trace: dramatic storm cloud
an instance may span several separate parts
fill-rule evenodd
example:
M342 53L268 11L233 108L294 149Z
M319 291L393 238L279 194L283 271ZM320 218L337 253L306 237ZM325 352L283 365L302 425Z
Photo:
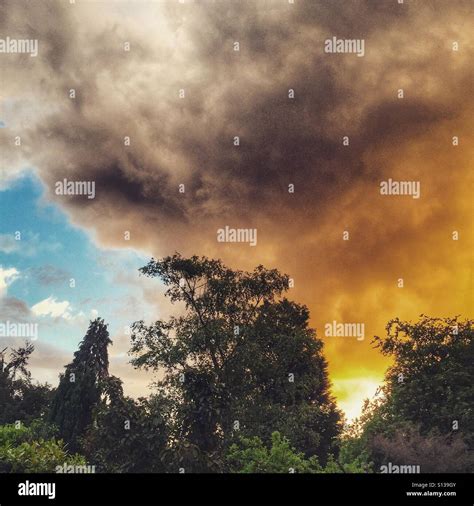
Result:
M290 296L308 305L319 334L324 337L324 323L334 321L365 322L366 340L329 337L325 340L333 382L360 379L380 380L385 363L370 346L370 339L391 317L414 318L422 312L439 316L468 313L471 273L467 256L472 243L472 208L469 204L468 161L473 149L468 139L473 110L473 5L472 1L363 1L171 2L32 2L14 0L3 2L2 37L39 40L38 55L1 53L2 87L2 186L27 167L34 167L45 186L48 198L61 205L73 222L91 233L100 246L133 248L159 257L177 252L220 257L234 268L251 268L259 263L285 271L296 281ZM216 230L226 227L258 229L258 245L217 242ZM95 197L56 195L55 184L63 180L95 182ZM379 194L381 181L419 181L421 196ZM364 55L324 52L326 39L364 40Z

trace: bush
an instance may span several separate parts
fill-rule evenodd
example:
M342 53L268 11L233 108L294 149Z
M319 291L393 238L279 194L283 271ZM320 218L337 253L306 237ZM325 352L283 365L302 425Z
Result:
M420 465L420 472L427 473L470 473L474 468L474 456L460 434L443 435L434 431L428 435L422 435L417 427L407 427L402 430L398 430L391 436L376 434L369 442L369 447L377 462L381 465L385 465L390 462L397 465Z
M273 432L271 437L272 443L270 450L266 448L260 438L256 437L240 439L240 445L234 444L229 448L227 458L232 471L240 473L287 473L291 472L308 473L312 473L321 472L321 468L316 457L306 459L302 453L298 453L295 449L291 447L287 438L281 436L280 432Z
M10 425L0 426L0 472L20 473L45 472L56 472L56 466L69 465L86 465L85 458L79 455L69 455L63 442L50 436L55 433L55 428L40 422L34 422L30 427Z

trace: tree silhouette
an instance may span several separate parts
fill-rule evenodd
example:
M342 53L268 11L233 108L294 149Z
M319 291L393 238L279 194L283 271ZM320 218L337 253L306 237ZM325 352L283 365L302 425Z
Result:
M135 322L132 338L132 363L137 367L165 370L165 377L157 383L158 391L174 408L174 436L177 441L185 442L207 455L212 468L213 455L219 454L241 435L258 436L266 443L271 442L272 432L279 431L299 451L325 459L339 430L339 414L330 395L326 362L322 354L322 343L308 326L309 313L306 307L281 297L288 288L288 276L259 266L252 272L233 271L219 261L194 256L187 259L177 254L161 260L152 260L140 270L144 275L160 278L167 287L166 295L174 302L183 301L186 310L184 315L147 326L143 321Z
M59 435L69 446L70 450L77 451L80 446L79 439L93 420L93 410L99 403L104 386L104 382L108 377L108 345L112 342L109 337L107 326L100 317L90 323L88 330L78 349L74 354L74 360L66 366L66 370L60 377L60 382L52 402L50 421L59 428Z

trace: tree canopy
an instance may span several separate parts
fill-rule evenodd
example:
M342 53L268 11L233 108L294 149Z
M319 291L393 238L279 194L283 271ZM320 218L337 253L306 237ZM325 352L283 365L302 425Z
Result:
M34 345L28 342L23 346L13 349L8 353L8 348L3 349L0 353L0 424L9 424L18 421L27 423L35 419L46 415L52 394L50 386L46 384L33 383L31 379L31 374L27 368L29 359L34 350Z
M364 455L365 459L373 462L376 471L386 462L406 464L412 462L419 464L422 472L465 472L474 470L474 459L472 452L474 437L474 389L472 379L474 375L474 326L471 320L461 321L458 317L448 318L432 318L422 314L418 322L408 322L395 319L387 323L385 336L374 337L374 344L383 354L393 358L393 363L386 373L385 382L381 389L382 395L371 402L367 401L362 415L352 428L352 433L346 442L352 457Z
M79 438L84 435L85 431L92 424L94 410L100 401L105 381L108 377L108 346L111 342L106 325L102 319L98 318L91 322L84 338L75 354L72 362L66 366L65 372L61 375L59 384L52 402L50 417L50 421L59 428L59 435L68 444L70 448L76 451L80 446Z
M253 272L233 271L217 260L194 257L186 259L177 254L158 261L153 259L141 271L144 275L160 278L167 288L166 295L174 302L184 302L185 312L180 316L146 325L142 320L134 323L132 339L132 363L137 367L164 370L164 378L157 383L158 392L173 405L175 425L174 438L185 440L210 456L231 444L237 436L250 435L261 437L263 441L270 442L273 431L280 431L298 450L310 455L317 454L324 462L339 432L340 415L330 394L326 362L322 354L322 342L308 325L309 313L306 307L281 297L288 288L288 276L259 265Z
M152 395L135 399L125 395L122 380L109 374L108 348L111 343L107 326L101 317L93 320L55 388L33 382L27 365L35 347L31 344L0 351L0 472L52 472L57 465L92 465L99 472L253 472L347 473L380 472L390 466L419 466L421 472L472 472L474 468L473 444L474 440L474 322L457 317L434 318L423 315L414 323L396 318L388 322L385 336L374 336L373 347L392 360L379 394L366 402L361 417L342 431L342 416L332 396L322 341L310 326L308 308L286 298L290 279L276 270L258 266L251 272L230 269L218 260L194 256L186 259L177 254L158 260L152 259L140 272L165 284L167 297L176 305L176 314L169 319L134 323L130 351L132 365L158 374Z

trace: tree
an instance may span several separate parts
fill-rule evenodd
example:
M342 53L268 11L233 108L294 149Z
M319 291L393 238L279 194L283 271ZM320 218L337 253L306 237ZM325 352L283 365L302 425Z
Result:
M27 368L29 359L34 350L34 346L27 342L24 346L11 350L9 358L6 357L6 348L0 352L0 424L6 424L19 421L27 423L46 414L51 397L51 387L47 384L33 384L31 380L31 375Z
M387 335L383 338L376 336L374 341L383 354L394 357L394 364L387 372L383 392L386 400L382 408L385 418L393 424L407 422L419 426L422 435L437 429L441 435L460 431L474 444L474 387L472 381L474 374L474 330L473 321L467 320L463 322L455 318L432 318L422 315L419 322L413 323L395 319L386 324Z
M174 302L184 302L185 313L166 322L160 320L148 327L142 320L133 325L131 353L135 367L164 370L164 378L157 383L158 393L173 406L172 441L186 442L197 456L202 451L211 461L240 436L259 436L265 444L270 443L273 431L280 431L297 449L308 455L317 455L324 462L338 432L340 416L330 395L326 361L322 354L322 342L308 326L309 313L306 307L281 297L288 288L289 277L259 265L253 272L233 271L219 261L194 256L188 259L176 255L159 260L153 259L139 271L148 276L160 278L167 287L166 295Z
M66 368L65 372L60 376L60 382L52 402L50 421L59 428L60 436L74 452L80 448L80 439L93 421L93 412L100 401L104 386L104 382L108 377L108 353L107 348L111 341L107 330L107 326L100 317L90 323L88 330L78 349L74 354L74 359Z
M362 417L353 428L351 444L353 455L365 451L373 462L375 470L387 463L406 465L420 465L421 472L446 472L473 471L474 461L470 449L474 442L474 388L472 382L474 371L474 329L472 320L461 321L457 318L431 318L421 314L420 321L413 323L394 319L387 323L385 337L375 337L374 342L384 355L393 357L394 363L387 371L381 397L373 402L367 402Z
M122 383L118 378L110 377L105 381L103 398L94 413L95 424L89 428L83 441L84 451L88 458L103 472L123 472L127 473L146 472L164 472L166 468L164 461L164 455L168 436L167 430L166 407L161 404L159 399L149 399L141 398L136 401L123 395Z

